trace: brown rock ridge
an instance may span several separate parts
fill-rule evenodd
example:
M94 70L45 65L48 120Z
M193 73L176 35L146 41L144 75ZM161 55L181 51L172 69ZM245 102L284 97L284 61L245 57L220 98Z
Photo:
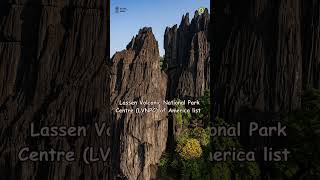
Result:
M87 137L30 137L30 124L34 123L37 128L48 126L79 126L94 127L94 122L110 124L108 104L109 100L108 68L105 61L106 57L107 38L107 1L93 0L66 1L60 0L51 1L15 0L2 0L0 4L0 137L1 141L0 148L0 179L45 180L76 180L107 179L111 177L111 168L104 166L102 162L87 165L79 158L72 162L34 162L30 161L22 162L18 161L18 153L21 148L27 146L32 150L50 150L50 148L67 151L76 151L76 157L81 157L84 147L89 146L107 148L110 144L110 138L106 136L97 137L95 131L89 127Z
M187 97L200 97L206 89L209 89L210 77L210 67L209 63L210 59L210 47L208 37L208 27L210 18L207 8L203 14L199 15L197 10L193 19L189 23L189 14L184 15L179 27L176 25L170 28L166 28L164 41L165 57L164 57L167 64L168 84L168 99L177 98L183 99Z
M165 108L162 103L166 95L166 75L160 69L160 60L158 44L152 32L151 28L144 28L139 31L137 36L132 39L125 50L116 53L111 60L112 61L111 78L111 100L113 112L118 108L125 109L134 109L133 113L114 113L115 132L114 137L114 146L115 144L114 155L113 164L119 169L118 176L125 177L130 180L148 180L154 178L157 170L156 165L166 147L167 131L168 126L167 117L167 112L162 112L136 113L135 109L149 108L154 107L161 108ZM144 105L140 105L140 100L153 101L157 101L162 102L160 106ZM130 102L137 101L137 105L120 105L120 103L125 101Z

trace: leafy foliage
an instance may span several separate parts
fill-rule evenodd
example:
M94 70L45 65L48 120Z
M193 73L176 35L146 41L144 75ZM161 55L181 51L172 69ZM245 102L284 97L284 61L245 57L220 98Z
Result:
M211 171L212 179L220 179L224 180L234 179L231 177L235 177L237 179L247 179L259 177L260 173L259 167L258 166L256 162L238 162L230 160L226 160L228 161L220 162L215 162L213 163ZM227 151L231 149L231 148L235 148L239 151L244 149L243 148L236 137L229 137L215 136L217 137L213 137L212 144L212 151ZM216 118L215 126L223 126L227 127L231 125L225 122L222 118Z
M187 125L190 123L191 115L191 113L189 112L177 112L176 114L175 112L175 117L176 121L180 126ZM181 110L185 109L185 106L180 104L176 105L175 104L175 108L179 110ZM176 101L181 101L178 99L176 99Z
M200 103L201 113L197 113L197 114L196 118L198 119L202 119L209 120L208 116L210 113L210 92L211 91L207 90L204 93L204 95L200 97Z
M193 128L189 127L186 129L177 137L175 151L170 153L164 153L159 164L160 168L160 173L165 176L177 179L198 180L219 179L219 180L236 178L237 179L243 179L249 177L257 177L260 173L259 169L255 162L248 162L240 163L228 161L224 162L211 162L209 158L210 153L217 150L221 151L236 147L241 148L240 144L236 138L220 137L216 137L214 138L210 137L210 123L206 123L205 127L199 127L197 126ZM206 91L204 95L200 100L201 112L193 115L190 113L176 113L176 119L178 124L185 125L189 124L192 119L200 119L209 122L209 116L210 96L209 91ZM218 118L217 125L229 126L222 119ZM185 108L181 105L175 108Z
M201 127L190 128L189 125L192 119L196 118L189 112L180 112L175 114L175 119L178 124L184 127L183 130L177 138L176 141L175 151L171 153L164 153L159 164L160 166L160 171L163 176L167 176L179 179L183 179L206 180L209 178L210 170L210 166L208 166L210 163L207 157L209 152L210 144L210 137L209 130ZM184 105L176 105L175 108L178 109L185 109ZM202 117L206 117L204 114ZM208 109L207 113L210 111Z
M208 160L209 152L224 151L233 148L240 150L244 148L240 143L236 137L210 137L209 132L209 123L203 127L187 128L176 140L176 151L172 153L165 153L161 159L160 164L160 168L165 175L177 179L205 180L210 179L228 180L233 179L239 180L244 179L257 179L260 175L260 170L256 162L236 162L229 160L222 162L212 162ZM304 92L302 99L302 108L289 114L285 114L282 119L282 123L287 126L288 134L286 141L281 141L282 145L286 147L291 153L288 161L271 162L271 172L270 170L271 179L279 180L290 179L300 179L304 180L315 179L320 179L320 94L320 90L311 89ZM209 91L201 98L201 113L196 114L191 116L182 114L178 115L178 119L180 118L182 124L190 122L190 119L200 119L209 122ZM214 126L223 126L228 127L230 125L220 118L216 118Z
M286 146L291 151L289 161L285 162L281 162L273 163L273 170L272 174L275 179L320 179L320 154L319 156L320 148L320 90L310 89L305 91L302 100L302 105L301 109L287 115L283 122L287 125L288 131L288 140Z
M178 152L178 153L182 158L186 160L200 158L202 155L202 149L200 143L197 139L191 138L189 140L188 138L184 144L178 144L176 148L176 152Z
M197 139L198 141L199 139L200 144L203 146L207 146L210 142L210 132L209 128L205 129L198 127L197 127L192 130L191 131L191 135Z

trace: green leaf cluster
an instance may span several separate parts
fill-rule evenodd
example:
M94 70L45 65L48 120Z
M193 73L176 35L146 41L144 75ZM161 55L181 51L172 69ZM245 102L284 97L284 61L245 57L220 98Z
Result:
M209 132L202 128L198 127L194 129L187 129L177 138L175 151L172 154L170 160L166 161L168 164L161 166L168 169L175 169L175 176L170 177L175 177L181 179L188 179L190 178L196 180L204 180L208 179L208 177L210 170L208 167L209 162L204 154L208 154L208 150L210 139Z
M179 113L175 113L174 116L176 121L178 125L182 126L186 126L189 125L191 118L191 113L189 112L177 112ZM180 104L174 106L176 107L174 108L179 109L185 109L185 106ZM181 101L178 99L176 99L176 101Z
M200 106L201 112L196 114L196 118L199 119L209 121L209 117L208 116L210 113L210 91L208 90L207 89L204 93L204 95L200 97Z

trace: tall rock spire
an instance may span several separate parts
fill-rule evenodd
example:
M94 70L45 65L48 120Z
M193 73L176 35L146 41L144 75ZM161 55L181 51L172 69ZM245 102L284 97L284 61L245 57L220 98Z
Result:
M118 167L120 176L126 176L129 180L144 179L152 179L156 174L156 165L166 147L167 133L168 129L167 112L151 112L139 114L134 110L138 109L155 107L161 109L166 107L161 102L165 99L166 93L166 85L167 81L166 76L160 69L160 60L158 44L152 32L151 28L142 28L139 32L128 45L126 50L116 53L112 59L111 78L111 99L113 111L120 108L134 109L133 113L114 113L115 132L114 145L116 146L114 160L114 165ZM141 105L139 101L143 100L150 101L157 101L162 104L156 106L148 105ZM135 101L139 104L135 104L128 106L121 106L120 102L131 102Z

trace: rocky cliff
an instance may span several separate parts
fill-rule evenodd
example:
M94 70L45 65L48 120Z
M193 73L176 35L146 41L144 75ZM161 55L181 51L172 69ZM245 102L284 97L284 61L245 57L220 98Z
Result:
M33 150L41 151L53 149L76 152L76 157L80 157L84 147L89 146L107 148L110 144L110 140L107 136L97 137L94 130L90 128L86 137L30 137L30 124L33 123L37 129L47 126L78 126L93 127L95 122L101 124L105 122L109 124L109 103L108 68L105 61L107 44L107 1L93 0L64 1L60 0L49 1L45 0L38 1L28 0L1 0L0 5L0 137L1 141L0 148L0 179L26 179L30 180L47 179L53 180L106 179L111 175L109 166L104 166L102 162L87 165L77 158L74 162L38 162L28 161L22 162L18 160L18 153L21 148L26 146Z
M312 5L298 0L290 0L272 1L264 0L254 1L249 0L244 2L228 1L215 2L215 6L213 30L213 66L212 81L215 103L214 108L215 114L230 120L236 118L236 114L244 107L255 109L264 112L288 112L300 107L300 97L305 83L310 84L318 84L314 79L319 74L317 66L310 66L318 64L317 55L316 38L310 38L311 34L303 30L305 27L315 34L311 36L316 36L318 25L304 22L317 21L318 17L311 18L306 12L319 10L319 5L314 0ZM302 3L308 4L304 13L302 10ZM310 70L304 69L308 65ZM309 17L303 19L306 14Z
M210 47L208 37L208 28L210 18L207 8L204 13L200 14L196 11L193 19L189 22L189 14L184 15L178 28L176 25L171 28L167 27L165 33L164 42L165 56L164 58L167 64L168 84L168 99L176 98L197 97L201 96L206 89L209 89L210 77L210 67L209 63L210 59Z
M319 11L320 7L320 1L303 1L301 9L302 14L301 27L302 34L303 60L303 82L304 88L313 87L319 89L320 87L320 15Z
M195 99L203 95L205 91L210 89L210 56L209 27L210 16L207 8L201 15L197 10L190 23L189 14L183 15L179 28L176 24L172 27L167 27L165 31L164 40L164 44L165 54L164 59L167 65L166 72L168 77L167 90L167 100L178 99ZM168 149L174 147L174 139L179 135L182 130L179 124L178 125L174 114L169 114L169 128Z
M207 9L202 15L196 12L194 17L189 23L189 14L184 15L178 29L176 25L171 28L167 28L165 32L164 39L165 56L164 60L167 65L165 71L161 71L158 45L150 28L144 28L139 31L138 35L133 38L125 50L116 53L111 60L112 65L111 74L111 99L112 107L114 112L118 109L133 109L147 107L151 106L131 105L121 105L121 102L128 102L144 100L155 101L162 101L166 99L181 98L185 98L189 97L193 98L201 96L205 89L209 89L209 59L210 61L209 52L210 48L208 40L208 34L209 14ZM157 170L156 165L159 161L161 155L166 148L167 138L172 139L174 136L172 131L168 131L168 125L172 128L172 122L168 124L167 112L163 112L139 114L133 113L114 113L115 141L114 156L113 162L119 170L118 177L125 177L131 180L142 179L149 179L154 178Z
M153 108L165 108L162 102L165 99L167 86L166 88L167 79L165 73L160 70L160 60L158 44L152 32L151 28L142 28L139 32L131 41L127 46L126 50L116 53L111 60L112 61L111 74L111 102L113 111L115 127L114 142L115 147L114 151L115 155L113 161L113 165L119 169L118 176L125 177L130 180L144 180L154 178L157 170L156 164L158 163L161 156L166 147L167 131L168 131L167 112L153 112L137 113L136 109ZM159 101L162 105L141 105L140 101ZM132 109L134 112L125 113L117 112L117 108L122 109ZM124 102L133 102L136 101L136 104L124 105Z
M291 112L301 107L301 95L306 88L319 88L319 18L320 5L318 1L286 0L258 0L248 0L244 2L228 0L226 1L216 1L212 6L216 8L213 17L213 50L212 55L213 61L212 78L213 100L212 115L222 117L228 121L240 120L244 127L249 121L256 121L265 126L269 126L279 119L279 115ZM281 138L242 136L241 141L254 147L262 147L268 145L273 145L282 140ZM261 179L270 179L269 175L268 163L260 161Z
M208 11L200 15L196 13L190 23L188 14L183 17L180 24L166 29L164 42L167 77L160 69L158 46L150 28L142 28L124 50L115 54L110 67L106 66L107 26L107 2L95 0L62 1L2 0L0 4L0 160L0 176L4 179L50 179L54 180L103 179L126 177L130 179L152 179L157 169L156 165L166 146L167 135L172 136L168 129L167 114L163 112L142 114L128 113L114 113L111 117L108 113L118 108L151 108L147 105L120 105L124 101L159 100L175 98L198 97L212 84L213 113L227 120L235 120L244 107L256 110L264 114L244 115L242 119L269 119L270 114L280 112L288 112L300 107L300 95L305 88L312 87L319 88L320 16L320 2L313 0L252 0L236 1L232 0L216 1L212 5L215 9L210 19ZM73 162L20 162L17 158L18 151L27 145L35 150L46 150L52 148L64 150L75 150L78 158L86 146L111 148L112 164L99 162L86 165L79 159ZM100 123L105 122L114 129L112 137L97 137L91 129L87 137L71 138L30 138L30 124L34 123L37 128L51 125L92 127L95 122ZM213 43L209 46L208 37L208 28L209 18L213 23ZM211 58L213 67L210 80L209 62ZM213 54L209 58L210 48Z
M114 55L110 67L106 64L107 28L107 4L99 1L10 1L1 2L0 21L1 25L0 34L0 94L1 141L0 150L0 176L9 179L109 179L113 178L144 179L151 179L155 177L159 160L166 147L168 132L167 112L135 113L109 113L121 109L153 108L153 105L122 105L120 103L144 100L149 101L161 101L167 98L167 89L173 97L199 96L208 87L209 75L208 64L209 60L208 56L209 48L207 37L208 11L202 15L196 14L193 20L189 23L188 15L184 16L180 27L176 28L177 34L169 35L174 28L168 28L166 32L166 58L170 80L178 79L177 83L170 82L168 87L167 76L160 68L160 59L158 45L150 28L144 28L131 40L126 49ZM36 151L47 151L51 149L66 151L75 151L76 157L81 157L86 146L99 147L106 149L111 148L111 159L105 163L99 162L87 165L79 158L71 162L62 161L50 162L30 161L22 162L17 159L17 154L21 148L26 147ZM34 124L37 130L43 127L58 126L83 126L88 128L88 133L86 137L30 137L30 124ZM93 128L95 123L100 124L104 123L113 128L111 137L104 135L98 138ZM160 110L166 106L160 105ZM170 48L175 51L170 52Z

